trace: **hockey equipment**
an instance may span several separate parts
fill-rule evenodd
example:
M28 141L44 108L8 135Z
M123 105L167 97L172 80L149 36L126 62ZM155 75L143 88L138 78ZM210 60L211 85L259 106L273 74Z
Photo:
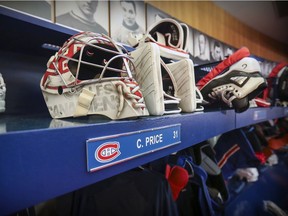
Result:
M197 199L191 200L191 203L199 202L193 207L198 209L197 215L217 215L223 211L223 207L229 197L228 193L221 171L213 159L211 159L204 148L198 149L201 151L194 151L194 146L191 148L184 150L187 153L180 153L177 161L177 165L181 166L193 171L193 175L190 176L188 186L194 191L191 191L198 195ZM191 156L195 154L195 158ZM179 198L180 200L181 195L180 193Z
M174 200L176 201L182 189L184 189L187 184L189 179L189 175L187 170L185 168L176 165L171 168L171 167L168 163L166 167L166 172L165 174L166 178L168 181L172 191L173 197Z
M178 113L182 110L178 107L179 105L180 99L175 97L176 88L177 84L170 70L160 58L160 52L159 47L156 43L147 42L130 53L133 58L133 62L136 68L134 76L139 84L145 100L147 108L151 116L152 115L161 115L165 114Z
M202 104L203 98L199 90L196 86L195 83L194 70L193 63L191 59L184 59L171 63L166 64L167 68L168 67L172 74L176 82L175 96L180 98L180 103L179 105L182 110L182 112L190 112L199 111L203 110L203 107L198 104Z
M212 203L213 203L213 199L211 199L208 188L206 184L206 183L208 176L205 170L194 162L191 156L180 156L178 160L178 164L180 165L184 165L185 163L189 163L191 167L192 167L194 172L194 176L193 177L189 179L189 183L192 185L196 186L198 189L198 195L197 199L199 204L198 208L201 213L201 215L214 215L215 213Z
M133 216L178 216L178 212L176 204L172 197L172 193L169 185L162 173L155 172L148 169L143 169L145 170L137 168L118 174L106 179L66 194L56 198L46 205L46 210L41 212L50 215L63 215L70 216L74 215L89 216L97 215L100 216L114 216L118 215ZM53 211L47 211L49 207ZM42 209L45 207L42 204Z
M75 117L95 114L105 116L111 119L119 119L143 116L148 115L144 100L138 84L132 77L133 65L125 50L107 36L89 32L83 32L73 36L65 42L61 49L53 56L50 59L47 64L47 69L41 80L40 86L46 103L51 116L55 118Z
M180 23L181 27L182 25L183 33L183 40L182 49L186 52L188 52L189 42L192 42L190 41L189 40L189 29L188 25L184 23Z
M256 104L257 107L270 107L271 105L271 103L269 101L265 100L264 99L260 97L256 97L254 100ZM265 88L264 91L266 90Z
M269 215L286 216L287 216L287 212L280 208L277 204L270 200L263 200L263 204L265 212L269 213Z
M169 18L165 18L156 22L148 28L146 38L145 40L148 41L154 42L158 44L160 48L160 52L161 56L170 59L179 60L185 58L189 58L189 54L187 53L188 37L189 31L188 26L173 19Z
M261 164L265 164L267 159L263 151L263 145L267 143L267 141L263 142L266 138L261 134L259 130L256 129L256 126L252 125L253 126L248 126L244 128L243 129L244 132L252 147L255 153L256 158L257 157Z
M216 154L215 156L217 160L218 165L221 169L223 173L225 180L229 179L230 177L234 175L235 171L239 168L256 167L260 165L260 162L256 156L253 148L243 129L237 129L232 131L222 134L217 141L216 145L214 147Z
M6 85L3 78L2 74L0 72L0 113L3 112L5 112L5 105L6 89Z
M288 63L286 62L281 62L274 67L270 73L267 78L268 84L267 88L263 91L263 100L270 102L273 106L279 104L279 103L288 102L288 92L287 94L288 88Z
M193 147L196 163L201 165L200 166L207 172L208 177L206 183L211 198L213 202L212 203L215 210L223 210L223 206L229 198L228 190L225 183L221 168L217 165L217 162L215 156L215 152L212 148L210 144L207 142L203 142Z
M151 42L156 43L159 47L161 56L170 59L179 60L185 58L189 59L189 55L187 51L189 42L189 27L185 24L177 21L171 18L165 18L157 21L152 25L147 30L146 34L133 35L129 35L129 43L134 47L138 47L147 42Z
M205 76L200 80L198 81L197 85L200 90L206 105L214 104L216 102L224 102L229 108L234 108L236 112L240 113L246 111L249 107L249 100L253 99L259 94L267 87L266 80L262 76L260 72L260 66L257 60L249 56L250 54L249 50L245 47L243 47L227 58L220 63L214 68Z
M269 148L271 148L273 150L279 150L284 147L288 145L288 133L284 134L282 134L272 137L268 140L268 144Z
M270 155L267 160L267 164L270 166L272 166L278 164L278 156L274 153Z
M168 46L177 49L183 49L184 35L183 30L181 24L176 21L176 20L169 18L164 18L155 23L149 27L148 32L155 41L156 42L162 45Z
M244 180L243 179L247 180L247 182L254 182L258 180L259 173L257 169L258 168L253 167L250 167L246 168L238 168L235 172L236 175L239 176L240 180Z
M151 26L142 40L137 45L136 50L131 52L131 55L136 66L136 80L138 81L144 96L146 104L151 115L159 115L171 113L176 113L180 111L187 112L202 111L203 107L198 105L203 101L201 93L196 87L194 73L194 66L192 61L189 57L188 53L184 51L188 45L189 30L188 26L173 19L167 18L160 20ZM164 93L164 98L161 100L161 90L163 87ZM176 104L179 108L178 111L175 110ZM165 107L161 106L164 100ZM153 97L150 92L155 92ZM154 76L150 74L154 72ZM162 80L162 87L161 85L161 78ZM177 99L179 105L176 103ZM168 106L168 101L170 105Z

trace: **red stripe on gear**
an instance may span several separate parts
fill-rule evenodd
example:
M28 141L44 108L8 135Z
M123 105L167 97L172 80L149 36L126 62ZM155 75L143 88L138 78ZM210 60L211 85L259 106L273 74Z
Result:
M279 72L283 67L288 66L288 63L286 62L282 62L278 64L272 69L272 70L268 76L270 78L276 77Z
M169 46L164 45L156 42L157 45L163 47L167 49L173 50L181 53L187 54L189 53L184 51L184 50L177 48L176 48Z
M247 47L243 47L239 49L233 54L226 59L224 60L215 67L205 76L200 80L198 81L196 86L201 90L205 84L211 80L219 74L224 70L240 60L245 57L248 57L250 54L250 52L248 48Z
M239 150L240 150L240 147L236 144L234 145L223 155L221 159L218 163L217 165L221 168L225 165L228 159Z
M267 159L265 156L263 152L255 152L255 155L260 162L261 164L265 164L265 163Z
M263 99L266 100L269 96L270 90L271 92L272 84L273 80L268 78L275 78L279 72L283 67L288 66L288 63L286 62L282 62L278 64L272 69L272 70L268 76L267 83L268 81L268 87L264 89L263 94Z

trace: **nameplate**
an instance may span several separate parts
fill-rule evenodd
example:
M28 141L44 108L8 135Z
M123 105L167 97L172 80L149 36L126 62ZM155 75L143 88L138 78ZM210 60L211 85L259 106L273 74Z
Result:
M253 116L253 120L255 121L267 119L267 111L265 110L256 110L258 111L254 111Z
M107 136L88 139L86 142L87 162L87 168L88 172L92 172L110 166L138 157L163 149L168 148L177 144L181 143L181 124L176 124L167 126L136 131L132 132L117 134Z

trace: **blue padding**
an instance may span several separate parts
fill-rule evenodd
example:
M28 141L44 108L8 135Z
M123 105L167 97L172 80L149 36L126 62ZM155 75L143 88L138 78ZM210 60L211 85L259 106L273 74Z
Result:
M194 175L190 180L191 183L197 185L199 188L198 200L200 205L201 211L203 216L206 216L215 215L215 213L212 205L213 201L210 196L206 183L208 177L206 172L203 168L199 166L194 163L192 157L188 156L180 156L177 161L177 165L181 166L185 166L185 162L190 163L190 165L192 165L194 171Z
M279 164L275 165L272 167L268 167L264 171L260 173L258 181L252 183L248 183L245 187L227 206L225 210L225 215L229 216L244 215L250 216L259 215L263 216L268 215L270 216L275 214L268 213L268 212L264 210L263 200L268 200L273 202L279 207L287 212L288 208L287 204L288 202L288 160L288 156L286 152L286 156L279 156Z
M241 148L233 154L229 157L228 157L226 162L222 168L222 172L225 179L227 179L233 175L237 168L241 168L254 167L259 165L259 161L255 155L255 153L250 142L246 136L245 132L241 129L238 129L222 134L219 138L215 146L214 145L214 149L216 153L215 157L219 164L219 162L223 157L234 145L237 145Z

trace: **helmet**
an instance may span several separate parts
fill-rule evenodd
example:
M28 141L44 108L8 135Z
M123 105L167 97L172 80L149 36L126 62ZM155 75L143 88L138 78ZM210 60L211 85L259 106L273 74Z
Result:
M114 42L112 39L105 35L91 32L81 32L69 38L55 55L50 58L47 64L47 69L41 80L40 85L46 104L52 118L59 118L84 116L94 114L104 115L112 119L118 119L142 116L146 116L148 114L142 94L139 90L139 85L132 77L131 69L135 68L124 48Z

